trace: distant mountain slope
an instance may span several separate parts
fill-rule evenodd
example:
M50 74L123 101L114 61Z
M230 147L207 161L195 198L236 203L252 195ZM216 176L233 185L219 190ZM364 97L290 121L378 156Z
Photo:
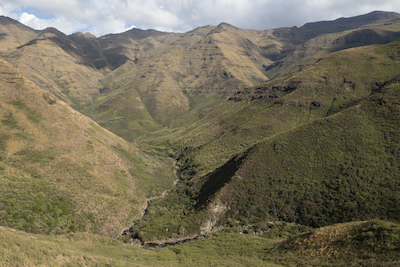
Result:
M102 70L102 72L110 72L113 68L107 59L103 51L101 44L98 38L88 33L84 34L80 32L68 36L69 38L81 48L82 53L87 60L93 63L94 67L99 70Z
M349 18L342 18L332 21L328 21L308 23L301 27L286 28L273 30L272 35L278 37L285 46L276 53L269 54L269 57L275 58L275 63L267 67L267 74L272 77L295 71L313 63L325 55L332 52L353 47L375 44L381 44L388 43L400 38L400 14L392 12L384 12L376 11L368 14Z
M321 34L340 32L348 30L355 29L359 28L363 26L372 24L383 20L395 18L400 18L400 14L395 12L374 11L367 14L346 18L340 18L332 21L328 21L314 22L307 23L300 28L307 32L308 37L314 37Z
M158 193L172 186L172 182L175 178L171 160L147 155L125 141L104 129L88 118L77 112L55 97L51 92L40 89L5 61L0 60L0 202L0 224L30 232L53 233L65 233L71 231L87 231L109 235L114 235L120 232L123 227L138 214L138 209L146 202L144 198ZM154 178L161 176L165 179L159 180Z
M182 36L161 35L167 40L150 37L140 41L137 45L138 50L135 61L129 61L103 79L104 91L97 99L93 105L84 110L84 113L98 121L105 127L130 140L135 137L126 135L136 128L142 135L145 130L161 129L156 125L169 126L178 119L192 110L194 115L189 115L190 119L198 115L198 110L208 106L216 105L237 89L263 82L269 79L262 72L263 66L271 62L263 56L263 51L254 43L256 39L255 35L226 24L222 24L217 27L205 27L197 29ZM143 48L146 42L154 42L153 48L148 50ZM132 105L142 107L139 115L132 110ZM118 123L113 120L119 118Z
M68 36L52 28L41 31L34 31L13 20L4 18L4 32L8 39L3 39L4 47L8 47L2 57L14 65L39 86L53 92L76 109L91 117L103 126L129 141L133 141L143 134L160 130L165 127L182 125L197 119L201 112L226 100L234 91L262 83L274 77L293 72L312 64L325 55L338 50L357 46L387 43L400 37L400 15L392 12L373 12L362 16L306 24L302 27L284 28L261 31L239 29L224 22L217 26L205 26L186 33L168 33L149 30L132 29L120 34L111 34L98 38L89 34L78 33ZM11 32L20 33L15 36L11 34L10 27L19 29Z
M376 12L354 19L341 19L337 21L316 23L311 30L309 25L299 28L258 31L244 30L222 23L216 27L203 27L184 34L164 34L151 31L133 39L121 39L121 35L115 36L119 48L113 52L113 58L117 58L116 51L123 51L125 65L122 66L103 80L104 94L97 99L93 105L85 109L84 113L98 121L107 128L130 140L148 131L154 131L164 126L181 125L196 119L204 109L220 103L236 90L262 83L278 74L296 70L313 63L328 53L350 47L378 43L386 43L394 40L400 36L400 20L396 13ZM143 115L136 115L129 105L131 100L134 106L144 107ZM110 38L108 49L115 49ZM127 134L137 128L137 134ZM366 30L357 30L357 27L367 27ZM121 40L132 40L125 43ZM107 39L101 39L103 43Z

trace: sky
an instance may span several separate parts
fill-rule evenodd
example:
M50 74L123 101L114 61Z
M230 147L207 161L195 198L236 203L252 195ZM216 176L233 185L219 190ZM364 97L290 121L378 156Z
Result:
M135 27L142 29L153 29L170 32L186 32L200 26L211 25L217 25L223 21L239 28L263 30L285 27L301 26L308 22L327 20L332 20L342 17L350 17L365 14L375 10L400 12L400 0L394 0L244 0L94 0L0 0L0 14L15 19L32 28L40 30L49 27L54 27L68 35L78 31L91 33L97 36L101 36L111 33L120 33Z

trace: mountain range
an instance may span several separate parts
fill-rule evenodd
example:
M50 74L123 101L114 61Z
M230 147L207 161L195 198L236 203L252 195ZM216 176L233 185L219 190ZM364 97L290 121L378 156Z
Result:
M243 231L261 235L278 222L294 224L293 228L326 227L334 224L377 219L399 223L400 171L400 124L400 13L376 11L365 15L328 21L308 23L301 27L260 30L240 29L226 23L201 27L185 33L172 33L136 29L100 37L80 32L68 36L53 28L34 30L8 17L0 17L0 122L0 184L0 222L2 226L31 233L53 235L80 233L117 237L128 243L152 244L197 238L216 232ZM306 242L295 237L276 247L273 253L293 251L293 242ZM400 248L395 237L391 236L390 256ZM355 241L341 239L346 245L353 246ZM352 232L356 239L363 235Z

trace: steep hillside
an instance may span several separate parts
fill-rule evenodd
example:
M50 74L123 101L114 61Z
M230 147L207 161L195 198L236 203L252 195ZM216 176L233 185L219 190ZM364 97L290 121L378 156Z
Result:
M148 52L161 47L164 43L168 43L176 39L181 34L159 32L154 30L141 30L135 28L120 34L111 34L100 37L98 40L102 48L102 50L110 65L115 69L123 65L128 61L134 61L140 58L145 58L148 56Z
M84 33L79 32L69 36L70 39L80 48L83 55L88 61L93 63L94 67L104 73L110 72L114 68L108 61L103 51L103 49L99 39L89 33Z
M87 231L109 235L114 235L120 232L123 227L138 214L139 210L146 202L145 198L159 193L170 187L175 179L172 160L147 155L125 141L102 128L97 124L74 110L54 96L51 92L40 89L5 61L0 60L0 123L0 200L1 206L0 221L1 225L38 233L61 233L79 231Z
M378 218L398 220L398 163L399 118L398 107L399 95L400 41L386 45L355 48L335 53L294 75L286 76L250 90L239 91L233 99L204 114L204 118L189 126L154 135L147 139L141 139L143 148L151 144L157 149L165 146L171 152L175 149L183 182L165 199L154 205L154 211L138 226L136 234L143 239L172 235L172 229L169 233L161 232L162 228L175 229L179 233L211 229L215 225L225 225L250 224L268 219L278 219L316 226L361 219ZM160 216L159 209L168 209L170 213Z

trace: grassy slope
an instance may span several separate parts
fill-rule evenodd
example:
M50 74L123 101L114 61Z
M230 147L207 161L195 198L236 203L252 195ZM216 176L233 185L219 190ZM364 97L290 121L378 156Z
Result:
M374 221L359 221L350 223L334 225L317 229L312 232L289 238L276 246L271 254L274 254L274 251L281 255L282 259L277 261L283 263L286 259L290 259L291 263L286 260L286 264L289 265L303 264L307 263L313 266L399 266L399 237L400 231L399 224L376 220Z
M114 235L120 232L123 227L138 214L138 208L145 204L145 197L158 194L170 187L175 179L172 160L148 155L120 138L102 128L96 123L85 117L54 97L50 92L40 89L5 61L0 61L1 78L0 129L0 200L1 204L0 221L2 225L33 232L46 233L62 233L72 231L87 231L109 235Z
M265 250L272 248L274 241L260 237L240 235L212 237L175 246L152 250L148 250L124 244L118 240L82 233L57 236L33 235L6 228L0 227L0 264L9 266L28 265L64 266L68 265L79 266L217 266L280 266L271 260L263 261Z
M342 224L325 227L300 235L293 235L285 240L268 237L272 231L262 237L258 236L240 234L226 234L208 235L202 239L172 246L150 250L127 245L117 240L85 233L70 234L55 236L29 234L0 226L0 264L8 266L30 265L63 266L67 265L80 266L208 266L376 266L398 266L400 225L381 221L369 221ZM276 234L289 234L290 227L284 226L277 230Z
M229 101L211 110L200 120L189 126L154 135L149 139L141 139L143 147L151 143L157 147L174 148L181 167L181 175L184 180L167 198L154 205L154 212L149 211L149 221L144 220L138 228L137 234L144 239L172 235L171 231L162 233L162 228L175 229L175 233L194 232L207 225L213 225L222 216L227 215L222 224L231 225L261 221L269 217L285 219L317 226L343 221L376 217L396 219L398 210L395 199L398 194L397 177L397 114L399 54L399 41L387 45L357 48L335 53L294 75L284 77L252 90L245 90L236 95L237 102ZM196 214L206 206L209 212ZM161 211L166 209L170 211L163 215ZM252 99L260 99L255 101L245 102ZM337 198L342 201L330 201Z
M261 220L271 216L308 225L318 226L347 221L375 218L398 220L398 198L400 189L398 185L398 155L397 150L399 137L398 126L398 93L399 83L397 82L372 96L369 100L355 107L322 120L318 120L311 124L305 125L294 130L269 139L255 146L243 160L231 183L221 194L222 202L226 203L230 209L226 215L245 222ZM389 106L381 105L381 101L390 101Z

